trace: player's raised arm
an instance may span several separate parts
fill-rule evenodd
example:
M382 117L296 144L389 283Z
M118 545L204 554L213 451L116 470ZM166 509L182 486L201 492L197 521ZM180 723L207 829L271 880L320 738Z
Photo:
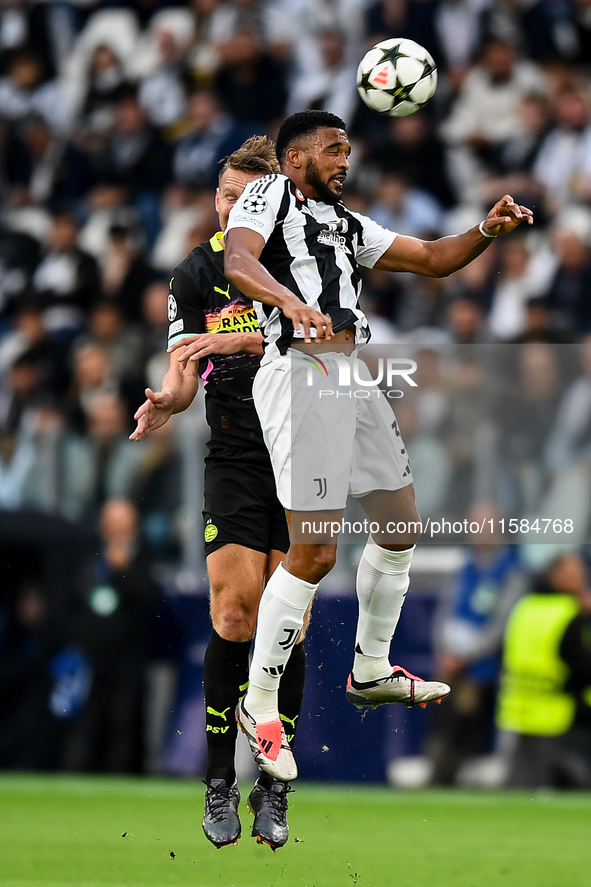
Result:
M303 329L306 343L313 340L309 329L316 328L316 338L332 338L332 325L329 317L307 305L288 289L276 281L259 260L265 241L261 235L247 228L236 227L228 230L225 236L225 275L242 293L254 301L259 301L271 306L277 307L292 321L296 335Z
M178 362L173 351L170 357L170 366L163 379L162 386L160 392L154 392L149 388L145 389L146 400L135 413L134 418L137 422L136 428L130 436L130 440L139 441L149 433L165 424L173 414L183 411L191 404L197 392L199 383L197 362L191 362L184 370Z
M403 271L436 278L445 277L465 266L483 252L490 244L495 237L509 233L525 220L530 226L533 222L533 214L531 210L515 203L512 197L505 195L491 210L485 220L479 225L460 235L446 237L433 241L424 241L399 234L374 267L389 271Z

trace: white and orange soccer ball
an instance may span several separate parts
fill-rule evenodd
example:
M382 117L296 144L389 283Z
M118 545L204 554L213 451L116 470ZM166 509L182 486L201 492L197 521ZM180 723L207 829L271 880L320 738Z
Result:
M404 38L395 38L380 42L366 53L359 65L357 73L357 88L362 99L371 109L382 114L397 117L407 116L414 113L426 105L433 95L437 85L437 69L433 58L426 49L414 41Z

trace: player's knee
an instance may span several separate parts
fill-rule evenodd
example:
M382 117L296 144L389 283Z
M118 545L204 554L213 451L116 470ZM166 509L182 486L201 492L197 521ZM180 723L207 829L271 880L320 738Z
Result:
M212 601L211 612L213 625L217 633L226 640L236 642L244 642L252 639L255 631L257 616L257 606L255 602L238 599L228 599L227 595L217 597L212 594Z
M319 545L314 547L312 555L310 559L309 568L313 578L308 580L316 584L333 569L336 561L336 548L333 546L325 546Z

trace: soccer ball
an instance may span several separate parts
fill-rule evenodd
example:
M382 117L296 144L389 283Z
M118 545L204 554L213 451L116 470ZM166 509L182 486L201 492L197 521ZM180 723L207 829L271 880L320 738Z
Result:
M433 95L437 85L437 70L433 58L426 49L410 39L396 38L380 42L366 53L359 65L357 73L357 89L363 101L373 110L386 115L397 117L407 116L414 113L426 105Z

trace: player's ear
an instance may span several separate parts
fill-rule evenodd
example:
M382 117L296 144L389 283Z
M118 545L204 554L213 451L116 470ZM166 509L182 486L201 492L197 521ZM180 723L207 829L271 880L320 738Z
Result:
M219 188L220 187L216 188L215 197L215 209L219 214L219 202L220 192Z
M289 164L295 168L300 169L303 163L303 156L301 151L295 146L291 146L293 147L288 148L286 154L286 159Z

